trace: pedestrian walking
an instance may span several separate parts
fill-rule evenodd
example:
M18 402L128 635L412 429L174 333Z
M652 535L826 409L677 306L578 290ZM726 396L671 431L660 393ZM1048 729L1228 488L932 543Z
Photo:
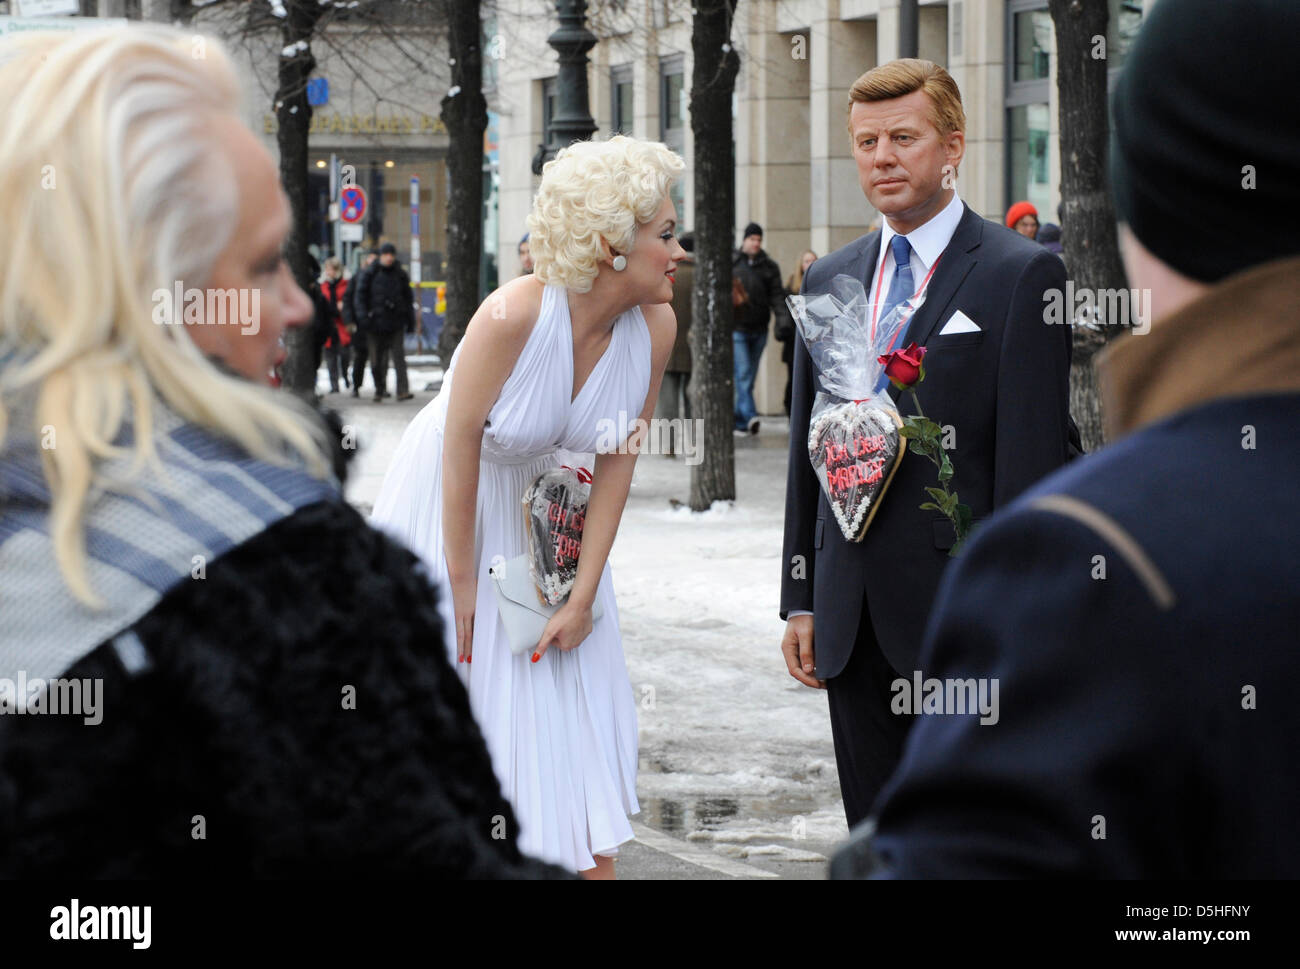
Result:
M790 415L793 376L794 342L796 334L792 319L787 315L778 318L774 330L774 335L782 344L782 360L787 370L787 379L783 395L783 404L786 415ZM789 294L797 294L802 292L803 279L807 270L818 258L813 250L806 250L801 254L799 265L787 282L786 287Z
M1005 223L1007 227L1031 240L1036 240L1039 228L1037 208L1027 201L1018 201L1009 208L1005 217Z
M760 359L768 336L769 322L774 314L778 320L789 317L779 267L762 248L763 231L758 224L751 222L745 227L741 247L734 255L733 276L739 280L745 293L744 303L736 307L733 336L734 352L735 412L735 430L740 433L757 434L760 426L753 394Z
M377 402L388 396L386 380L390 357L396 372L396 393L398 402L414 397L409 389L404 342L406 333L415 331L416 320L413 305L414 301L409 277L396 258L396 247L391 242L380 246L378 262L362 277L358 287L357 307L360 319L364 321L371 360L371 370L376 389L374 398Z
M667 363L656 406L654 416L667 423L659 425L668 429L668 438L662 452L666 457L674 457L683 452L685 428L684 422L691 419L691 409L688 390L692 367L690 340L692 313L694 257L693 233L686 233L679 238L679 243L685 254L678 263L674 276L672 305L676 320L676 337Z
M341 380L345 388L351 386L350 365L352 338L342 317L342 306L347 293L348 283L342 277L342 267L339 259L332 257L326 260L320 285L321 292L331 308L331 327L324 346L324 359L330 384L330 393L339 393Z
M534 266L531 254L531 250L529 240L529 233L525 233L518 244L517 253L520 261L521 271L521 275L531 274L534 270Z
M370 358L369 347L364 321L359 312L357 295L360 288L360 283L365 274L372 269L379 257L379 248L373 248L366 253L362 264L349 283L343 302L343 316L352 337L353 358L351 395L355 398L359 397L367 362Z

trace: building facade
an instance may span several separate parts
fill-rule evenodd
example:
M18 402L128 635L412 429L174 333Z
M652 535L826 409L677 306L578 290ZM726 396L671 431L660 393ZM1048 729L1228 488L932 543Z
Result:
M764 226L764 247L788 278L805 248L823 255L861 236L878 217L860 190L846 125L848 87L864 71L898 57L899 0L740 0L734 34L742 60L734 102L736 154L736 235L749 220ZM1025 198L1037 205L1042 223L1058 221L1060 166L1056 99L1054 33L1045 0L920 0L918 55L947 67L961 88L966 116L966 154L958 175L958 194L978 213L999 221L1011 203ZM688 97L692 67L690 0L596 0L589 4L588 25L600 40L590 53L590 101L599 139L621 132L665 142L685 158L688 170L674 197L683 229L694 226L694 186ZM555 53L545 41L559 23L551 0L497 0L494 17L485 24L496 78L489 99L499 117L498 258L505 279L520 271L516 249L539 179L531 172L531 159L544 138L557 70ZM1104 52L1114 72L1152 0L1109 0L1111 17ZM768 339L755 395L760 414L781 414L785 375L777 342Z

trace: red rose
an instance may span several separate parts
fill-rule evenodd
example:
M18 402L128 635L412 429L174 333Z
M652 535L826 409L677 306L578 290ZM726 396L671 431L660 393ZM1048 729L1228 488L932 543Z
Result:
M924 377L923 361L927 348L919 347L913 342L903 349L896 350L878 358L879 362L885 365L884 373L899 389L907 389Z

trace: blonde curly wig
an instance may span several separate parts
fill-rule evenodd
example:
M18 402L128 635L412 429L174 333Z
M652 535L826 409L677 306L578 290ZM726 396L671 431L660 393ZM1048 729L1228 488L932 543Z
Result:
M616 251L626 253L634 241L637 224L651 220L686 167L683 159L663 144L617 135L604 142L577 142L563 150L543 167L542 181L527 222L535 276L544 283L557 283L580 294L590 291L604 253L602 238Z

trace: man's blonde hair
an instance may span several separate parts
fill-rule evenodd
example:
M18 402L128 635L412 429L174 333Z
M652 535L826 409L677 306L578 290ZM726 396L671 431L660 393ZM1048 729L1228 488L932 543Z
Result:
M930 61L910 58L891 61L863 73L852 85L849 92L848 116L846 124L852 137L851 111L854 103L869 103L896 99L923 89L927 94L931 105L930 120L943 138L955 132L965 132L965 118L958 86L949 73L942 67Z

